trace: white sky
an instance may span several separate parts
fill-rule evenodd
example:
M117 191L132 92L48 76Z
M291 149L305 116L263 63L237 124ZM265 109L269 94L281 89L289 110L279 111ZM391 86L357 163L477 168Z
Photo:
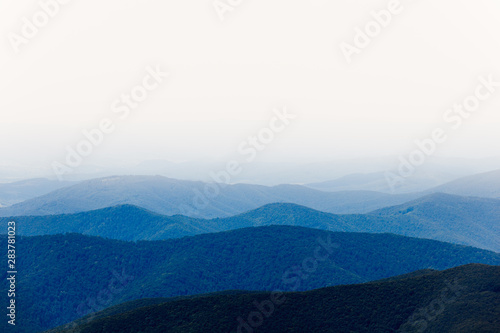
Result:
M333 158L402 154L414 148L413 140L428 137L433 129L443 124L442 117L447 108L475 91L478 75L494 73L500 82L500 2L481 0L401 1L405 9L348 65L338 46L343 41L352 43L355 26L362 27L371 20L370 11L384 9L389 1L265 0L244 0L221 22L212 5L212 0L155 1L140 0L70 1L16 55L7 38L9 32L20 33L23 16L30 17L39 10L38 1L0 0L0 150L2 162L33 163L49 166L52 161L64 159L66 145L74 146L82 139L81 130L95 128L102 118L114 116L110 108L112 102L142 80L146 66L160 65L172 75L128 119L117 123L117 128L85 162L97 164L107 158L130 160L151 159L190 160L205 156L223 159L234 152L242 140L267 125L274 107L286 106L299 117L267 147L264 157L268 159L328 160ZM500 147L500 86L496 95L487 100L439 149L438 154L446 156L479 157L497 155Z

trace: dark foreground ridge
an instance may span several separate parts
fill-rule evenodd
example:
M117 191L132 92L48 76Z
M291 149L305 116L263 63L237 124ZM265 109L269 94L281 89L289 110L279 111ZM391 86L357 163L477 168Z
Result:
M74 332L89 333L114 332L131 333L146 332L150 333L159 332L258 332L275 333L356 332L376 333L380 332L491 333L500 332L500 267L475 264L471 264L443 271L433 272L415 277L397 279L393 281L331 287L306 292L282 293L265 293L237 295L217 295L174 301L137 308L127 307L125 312L92 320L69 329L60 328L50 332Z

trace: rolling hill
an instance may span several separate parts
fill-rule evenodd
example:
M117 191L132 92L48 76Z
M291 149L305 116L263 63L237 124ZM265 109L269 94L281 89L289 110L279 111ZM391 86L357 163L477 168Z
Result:
M460 244L468 245L500 252L500 200L494 199L460 197L446 194L433 194L398 206L381 209L368 214L337 215L322 212L298 205L281 203L269 204L254 210L228 218L198 219L178 215L174 216L165 216L137 207L129 205L116 206L77 214L0 218L1 224L13 219L17 221L17 234L28 236L56 234L70 232L130 241L145 240L159 240L255 226L276 225L291 225L335 231L353 232L392 233L407 236L432 239Z
M172 301L135 308L129 304L128 311L94 319L71 327L82 333L113 332L139 333L174 332L277 332L318 333L323 332L348 333L352 332L369 333L407 332L452 333L494 333L500 331L500 267L473 264L410 278L401 278L391 281L324 288L301 293L268 293L241 295L219 295ZM73 332L62 327L51 332Z
M46 332L54 333L73 328L77 331L82 328L75 328L78 326L83 326L91 321L124 313L145 307L183 300L225 295L244 295L252 294L256 295L263 293L258 291L249 292L251 291L230 290L213 293L165 298L145 298L126 302L111 306L103 310L89 314L65 325L60 326ZM371 283L375 283L391 281L396 281L409 278L426 275L435 272L440 272L432 269L424 269L405 274L371 282Z
M24 216L4 218L0 218L0 223L5 224L11 220L16 220L17 234L27 236L50 235L65 233L76 233L128 241L149 240L158 240L188 236L205 233L225 230L208 220L191 218L179 215L171 217L152 212L136 206L128 205L121 205L82 213L41 216Z
M482 197L491 198L500 198L500 169L494 171L483 173L473 175L461 178L431 189L425 192L440 192L457 195Z
M433 236L429 238L446 240L469 245L483 247L486 243L489 249L500 252L500 200L474 197L463 197L440 193L435 193L401 205L380 209L369 214L389 220L398 220L403 225L418 229L426 229L425 232ZM426 237L423 233L418 237Z
M8 183L0 183L0 207L4 206L8 206L49 193L55 190L70 186L76 184L76 182L64 181L58 181L40 178L32 179Z
M433 241L386 234L342 233L287 226L268 226L161 241L127 242L73 234L29 237L18 237L16 246L19 259L17 287L19 294L17 310L22 316L21 331L32 333L67 323L93 311L134 299L181 296L229 290L268 290L301 291L335 285L367 282L429 268L441 270L469 263L500 264L500 254L475 248ZM2 321L0 329L5 329L6 321ZM6 272L0 275L5 282Z
M220 186L220 184L178 180L157 176L120 176L89 180L43 195L6 208L0 208L0 216L47 215L75 213L126 204L139 206L154 212L169 215L179 214L200 218L226 217L241 213L270 203L281 202L293 203L332 213L362 213L385 207L402 203L421 196L417 194L407 194L395 195L366 191L324 192L297 185L281 185L272 187L242 184Z

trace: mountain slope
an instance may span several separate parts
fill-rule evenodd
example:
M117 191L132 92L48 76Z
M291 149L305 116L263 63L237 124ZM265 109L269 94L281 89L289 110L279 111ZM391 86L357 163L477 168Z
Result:
M158 176L121 176L89 180L9 207L0 209L0 216L43 215L74 213L103 208L117 205L128 204L142 207L151 211L167 215L179 214L201 218L224 217L241 213L273 202L290 202L329 212L338 213L368 212L379 208L402 203L421 196L417 194L394 195L365 191L353 191L330 193L320 191L297 185L282 185L271 187L244 184L228 185L177 180Z
M400 186L396 188L391 188L386 178L386 172L360 173L349 174L333 180L306 184L306 186L314 189L331 192L342 191L374 191L386 193L402 193L419 192L427 190L448 182L457 178L448 173L436 171L432 172L420 170L410 177Z
M201 294L188 296L184 296L165 298L145 298L122 303L112 306L100 311L89 314L76 320L71 323L47 331L51 333L59 332L65 329L82 325L82 326L92 321L99 319L124 313L145 307L183 300L224 295L262 294L262 292L256 291L252 292L248 291L241 291L227 290L227 291L205 294ZM405 274L371 282L370 283L386 282L391 281L396 281L409 278L426 275L432 273L438 272L440 271L429 269L424 269Z
M493 171L474 175L461 178L431 189L425 192L433 193L431 192L441 192L451 194L466 196L472 196L490 198L500 198L500 169Z
M190 295L227 290L279 290L299 291L341 284L351 284L381 279L426 268L443 269L470 263L500 264L500 254L474 248L433 241L386 234L340 233L288 226L270 226L244 229L172 240L149 242L126 242L72 234L50 236L18 237L16 249L19 258L17 288L21 292L16 310L23 315L23 329L31 333L66 323L93 311L134 299ZM6 279L5 271L0 277Z
M430 238L437 238L463 244L465 243L472 246L483 246L488 243L488 248L500 252L500 200L474 197L462 197L448 194L436 193L401 205L385 208L369 213L387 220L398 220L402 224L416 228L425 226L427 234L434 235Z
M31 179L9 183L0 183L0 207L4 206L8 206L30 199L46 194L55 190L74 185L76 182L50 180L41 178Z
M50 235L65 233L79 233L87 235L96 236L128 241L147 240L157 240L182 237L223 230L209 220L189 218L179 215L171 217L159 214L131 205L121 205L97 210L73 214L0 218L0 223L7 225L7 221L16 220L17 234L27 236Z
M80 333L115 332L207 332L295 332L299 333L340 332L380 333L385 332L473 333L500 332L500 267L480 265L463 266L412 278L383 282L325 288L302 293L271 294L267 293L244 295L222 295L169 302L144 307L94 320L76 327ZM72 332L63 329L56 332Z
M252 291L228 290L226 291L216 292L212 293L173 297L157 298L145 298L126 302L111 306L103 310L89 314L76 320L70 324L65 325L52 329L46 332L56 332L63 328L63 327L67 329L70 326L82 325L94 320L111 316L148 306L155 305L182 300L223 295L257 294L262 292L257 291L251 292Z
M254 226L277 225L291 225L335 231L354 232L392 233L407 236L432 239L473 246L500 252L500 200L481 198L467 198L445 194L433 194L398 206L381 209L368 214L338 215L317 211L303 206L281 203L269 204L254 210L228 218L198 219L178 215L174 216L165 216L130 205L117 206L89 212L65 215L0 218L0 224L13 219L17 221L17 234L28 236L73 232L129 241L166 239Z

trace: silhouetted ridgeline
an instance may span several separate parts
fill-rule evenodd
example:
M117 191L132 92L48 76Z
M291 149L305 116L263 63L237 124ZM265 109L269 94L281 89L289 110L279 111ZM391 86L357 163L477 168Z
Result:
M144 332L152 333L169 332L175 333L196 332L221 332L318 333L322 332L343 333L421 332L438 333L489 333L500 332L500 267L480 265L464 266L411 278L403 278L392 281L325 288L302 293L233 295L219 295L157 304L134 309L130 308L125 312L94 320L76 327L82 333L113 332L133 333ZM55 332L72 332L64 329Z

